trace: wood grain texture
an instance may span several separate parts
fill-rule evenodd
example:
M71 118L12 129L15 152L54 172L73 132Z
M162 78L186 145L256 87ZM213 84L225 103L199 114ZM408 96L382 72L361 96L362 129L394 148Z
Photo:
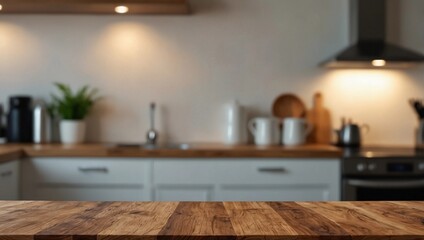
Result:
M54 239L70 239L74 236L85 239L96 239L97 234L105 228L111 226L116 221L120 214L124 213L126 211L126 207L119 203L105 202L95 203L92 207L65 219L63 221L52 226L44 229L35 235L35 240Z
M278 213L273 210L271 206L263 202L226 202L224 204L231 219L234 230L239 237L261 239L283 239L281 238L290 239L296 239L296 231L288 224L287 219L282 218Z
M12 207L8 204L6 204L7 212L3 212L3 202L0 202L0 227L0 240L9 239L20 240L33 239L40 232L62 222L69 217L82 212L95 206L95 203L67 202L59 203L49 202L23 202Z
M179 204L175 211L169 219L166 225L158 234L158 240L166 240L175 239L175 236L185 236L184 239L209 239L216 239L235 240L236 236L228 215L222 202L213 202L209 203L201 202L184 202Z
M424 225L422 221L424 216L424 202L223 202L81 202L10 202L0 202L0 240L24 240L28 239L45 240L59 239L70 240L89 240L93 239L110 240L214 240L257 239L304 240L424 240Z
M423 212L413 208L407 208L391 203L381 203L377 206L373 206L372 202L367 202L363 203L352 203L352 205L357 207L356 210L369 216L371 216L375 219L380 219L381 222L390 226L399 228L406 231L419 234L421 232L420 228L424 228L424 224L421 222L424 218ZM382 215L385 217L382 220L380 217L378 217ZM400 221L402 224L398 225ZM391 211L387 211L388 208Z
M326 237L326 239L343 240L349 240L350 236L345 230L334 222L323 216L315 212L296 203L292 202L287 202L283 203L279 202L270 202L269 205L284 219L289 219L291 220L286 222L294 229L298 235L308 235L315 236Z
M250 145L229 146L220 144L190 144L189 150L167 149L150 150L130 147L112 147L105 144L86 144L69 146L57 144L46 144L44 145L5 145L0 147L0 162L3 156L3 161L9 161L23 156L28 157L138 157L161 158L339 158L343 155L341 149L328 145L308 145L292 147L277 146L265 147L261 147Z
M423 206L422 201L409 201L407 202L389 202L391 203L402 206L412 208L416 208L417 210L424 211L424 204Z
M156 236L160 235L168 221L171 215L175 213L178 203L174 202L165 202L161 203L157 202L134 202L132 203L126 203L126 210L124 213L120 213L119 220L110 226L99 232L98 239L105 240L117 240L124 239L128 240L135 239L140 239L140 235L144 237L142 238L152 240L156 239Z
M300 203L300 205L308 208L326 217L332 221L335 222L351 235L352 239L380 239L401 240L424 239L424 236L421 236L424 230L424 225L421 222L415 223L423 226L421 229L418 229L419 233L405 229L409 227L399 219L396 222L396 224L390 223L387 214L391 212L393 208L385 207L384 203L373 203L369 204L365 203L333 202L329 203L328 202L314 203L308 202L310 203ZM373 214L369 212L375 208L382 208L385 210L380 214ZM424 212L420 212L421 216Z

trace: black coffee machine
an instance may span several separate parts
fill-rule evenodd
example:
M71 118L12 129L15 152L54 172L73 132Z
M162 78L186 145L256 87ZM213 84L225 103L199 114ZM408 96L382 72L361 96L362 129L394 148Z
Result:
M3 104L0 104L0 144L1 144L5 143L6 135L6 130L3 119L4 113L4 111Z
M9 111L7 117L7 142L12 143L28 143L32 142L33 138L33 127L32 104L32 98L28 96L13 96L9 98Z

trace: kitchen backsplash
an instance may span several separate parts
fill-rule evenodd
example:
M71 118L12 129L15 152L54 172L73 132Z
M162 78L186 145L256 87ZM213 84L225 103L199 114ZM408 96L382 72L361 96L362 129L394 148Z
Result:
M68 83L76 87L86 84L100 88L104 98L95 108L89 120L89 141L143 141L148 127L148 103L153 100L158 103L158 124L161 138L171 141L222 141L224 124L223 106L234 99L250 109L250 116L269 115L272 102L280 93L295 92L311 107L313 92L320 91L324 94L326 106L331 110L334 127L338 127L340 117L347 116L370 125L372 131L364 137L365 144L413 144L413 130L418 122L406 99L412 97L424 97L424 67L408 70L327 70L317 67L318 63L349 44L348 15L348 0L261 0L202 0L192 2L194 14L190 16L84 16L8 15L0 16L0 101L4 103L9 95L21 93L30 94L39 98L47 98L53 89L52 82L58 81ZM424 20L424 2L419 0L402 0L401 5L399 36L391 37L403 45L424 52L424 31L418 31L420 19Z

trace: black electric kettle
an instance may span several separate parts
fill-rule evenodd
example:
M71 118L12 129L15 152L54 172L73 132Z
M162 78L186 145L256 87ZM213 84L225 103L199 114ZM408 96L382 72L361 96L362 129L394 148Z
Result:
M361 137L361 133L363 130L365 134L369 132L370 128L367 124L360 125L352 123L350 119L347 124L342 119L342 125L341 129L335 131L337 135L337 146L350 147L360 147L361 145L362 138Z

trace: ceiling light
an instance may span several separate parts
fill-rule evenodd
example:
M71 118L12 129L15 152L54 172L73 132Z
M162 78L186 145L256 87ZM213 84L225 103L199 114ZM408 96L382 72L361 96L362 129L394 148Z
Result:
M122 6L124 5L115 7L115 12L121 14L127 13L129 9L128 8L127 6Z
M381 59L375 59L377 60L373 60L371 63L373 66L378 67L382 67L386 65L386 61Z

